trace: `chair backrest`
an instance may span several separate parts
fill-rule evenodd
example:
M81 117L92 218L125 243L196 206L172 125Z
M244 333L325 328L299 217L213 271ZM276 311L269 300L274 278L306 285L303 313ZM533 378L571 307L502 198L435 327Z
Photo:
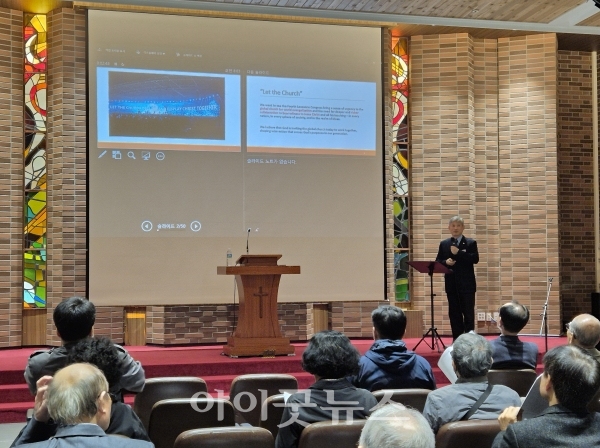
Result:
M374 396L381 405L391 402L399 403L412 408L421 412L423 411L428 394L432 391L425 389L414 388L412 389L385 389L373 392Z
M510 369L508 370L490 370L487 375L489 383L496 385L504 385L514 390L522 397L526 396L537 377L538 376L535 370L531 369L516 369L514 370Z
M462 448L476 446L479 448L491 448L495 437L500 431L500 427L496 418L492 420L474 420L460 421L448 423L442 426L438 431L435 444L436 448Z
M248 374L236 377L233 381L230 388L230 400L236 410L236 423L248 423L254 426L259 426L260 420L261 408L264 401L270 396L280 394L282 390L293 392L297 391L298 385L297 379L294 376L285 374Z
M356 448L360 437L361 432L366 420L353 420L351 421L340 421L336 422L328 421L319 422L308 425L302 432L300 438L298 448Z
M155 403L162 400L176 398L191 398L196 392L207 392L207 387L206 383L203 379L195 377L161 377L155 378L147 379L143 390L135 396L133 409L140 419L147 431L151 411Z
M526 396L523 400L520 410L521 418L524 420L538 416L543 411L548 407L548 400L540 395L540 384L542 375L539 375Z
M172 448L176 439L181 433L193 429L220 427L235 425L235 416L233 406L229 401L222 399L204 398L188 399L172 399L162 400L155 404L151 412L149 423L148 434L156 448Z
M263 403L260 416L259 426L270 431L274 439L276 439L279 430L278 426L281 422L281 421L285 407L284 394L277 394L267 398Z
M186 431L180 434L175 441L173 448L229 448L233 447L256 448L273 448L274 444L274 439L271 433L267 429L252 427L229 427L215 428L197 429Z

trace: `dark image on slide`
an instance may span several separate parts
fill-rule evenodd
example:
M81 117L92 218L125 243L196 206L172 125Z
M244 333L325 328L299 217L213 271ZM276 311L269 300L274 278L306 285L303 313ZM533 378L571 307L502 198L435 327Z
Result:
M109 76L109 136L144 137L190 139L225 140L224 78L216 77L110 71Z

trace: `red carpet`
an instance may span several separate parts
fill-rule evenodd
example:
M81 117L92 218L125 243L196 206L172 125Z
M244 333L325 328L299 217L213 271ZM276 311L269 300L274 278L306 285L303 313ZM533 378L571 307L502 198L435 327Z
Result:
M244 358L232 359L221 355L221 346L188 346L184 347L130 346L126 348L134 358L142 362L147 378L166 376L195 376L203 378L207 383L210 393L221 389L227 395L232 379L237 375L251 373L288 373L297 377L301 388L308 387L314 380L312 376L301 370L301 355L307 343L296 343L296 356L281 356L274 358ZM25 421L26 409L33 407L33 398L30 394L24 381L23 372L29 356L34 350L30 348L0 350L0 423ZM416 351L428 360L433 368L438 387L448 384L447 379L436 366L440 354L422 342ZM543 337L523 336L522 340L536 343L541 350L537 370L541 370L541 359L545 350ZM373 340L352 340L353 343L362 355L370 346ZM565 344L566 338L549 337L548 342L549 348ZM407 348L412 349L420 339L406 339ZM443 337L445 345L451 344L451 338ZM133 397L127 397L126 401L131 402ZM430 343L432 338L427 338L425 342Z

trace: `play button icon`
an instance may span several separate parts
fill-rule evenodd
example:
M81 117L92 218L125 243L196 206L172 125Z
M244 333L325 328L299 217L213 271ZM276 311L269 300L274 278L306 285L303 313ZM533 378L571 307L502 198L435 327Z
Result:
M151 231L153 227L152 222L148 221L144 221L141 226L142 230L146 232L147 232Z
M201 230L201 223L198 221L193 221L192 223L191 221L190 227L192 231L197 232Z

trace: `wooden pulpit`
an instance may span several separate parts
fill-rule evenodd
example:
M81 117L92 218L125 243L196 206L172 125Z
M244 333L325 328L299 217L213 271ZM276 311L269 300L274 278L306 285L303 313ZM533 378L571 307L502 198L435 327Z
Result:
M277 265L281 255L245 255L241 256L237 261L235 266L217 266L217 275L235 275L239 297L238 323L232 336L228 338L227 343L223 348L224 354L234 357L241 356L269 356L294 354L294 348L290 343L289 339L282 336L278 319L277 306L277 296L281 274L300 274L300 266L293 266Z

